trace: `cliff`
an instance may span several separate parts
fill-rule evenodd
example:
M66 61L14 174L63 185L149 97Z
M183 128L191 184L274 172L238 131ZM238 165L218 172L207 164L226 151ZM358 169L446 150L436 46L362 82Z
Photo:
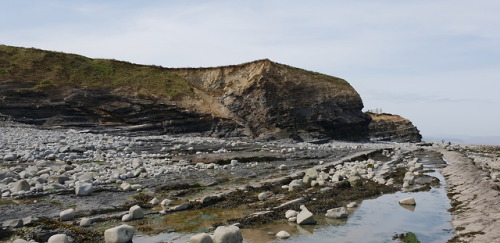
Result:
M412 123L412 122L400 116L386 113L378 114L367 112L366 114L370 116L372 120L369 126L370 139L377 141L409 142L421 142L422 137L419 130Z
M114 60L92 59L77 55L27 48L22 48L0 45L0 113L20 122L48 126L74 126L94 128L113 127L140 130L150 130L168 133L200 132L208 135L225 136L245 136L258 137L267 136L313 138L329 137L350 140L367 138L370 117L362 112L363 104L359 94L345 80L276 63L266 59L238 65L208 68L168 68L139 65Z

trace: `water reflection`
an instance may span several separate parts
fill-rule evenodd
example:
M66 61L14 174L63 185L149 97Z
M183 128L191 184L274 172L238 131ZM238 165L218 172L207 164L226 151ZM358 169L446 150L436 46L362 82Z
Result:
M441 186L436 187L427 192L417 192L413 193L401 192L384 195L374 199L364 200L356 210L350 214L348 220L332 220L317 215L318 225L310 226L300 226L282 221L260 226L258 228L242 229L244 242L251 243L274 242L284 242L275 238L275 234L283 229L293 236L285 242L316 242L320 243L339 242L393 242L392 237L396 234L411 232L415 233L421 242L445 242L454 236L454 232L451 222L452 217L448 210L451 205L444 188L445 180L439 172L426 173L440 180ZM186 242L190 235L184 235L176 233L166 233L151 237L135 237L133 242ZM216 215L212 212L205 211L196 215L192 212L177 218L179 224L194 219L202 219L197 221L211 221L213 217L227 217L228 215ZM426 166L429 170L438 167L437 158L429 158L422 155L421 159L432 166ZM399 205L399 201L408 197L414 197L418 205L414 206ZM207 227L203 224L195 227ZM171 224L176 221L170 220Z

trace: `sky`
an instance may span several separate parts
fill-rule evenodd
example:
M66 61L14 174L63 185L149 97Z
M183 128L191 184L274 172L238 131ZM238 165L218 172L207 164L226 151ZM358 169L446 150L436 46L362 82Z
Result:
M376 0L307 0L254 0L250 1L206 0L163 0L134 1L128 0L15 0L0 0L0 44L44 49L78 54L93 58L107 58L168 67L201 67L237 64L265 58L281 63L342 78L348 81L361 95L366 110L378 108L387 113L397 114L409 119L418 127L424 137L457 138L466 140L472 137L495 137L494 143L500 144L500 0L420 0L416 1Z

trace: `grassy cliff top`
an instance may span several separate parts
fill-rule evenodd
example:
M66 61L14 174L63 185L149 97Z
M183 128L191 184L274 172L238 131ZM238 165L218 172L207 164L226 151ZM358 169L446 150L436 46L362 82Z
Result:
M304 84L308 82L320 83L324 82L332 84L348 94L356 92L348 82L343 79L297 68L282 64L276 63L266 59L235 65L218 67L198 68L166 68L158 66L152 66L140 65L127 62L107 59L92 59L80 55L29 48L0 45L0 82L8 80L29 82L34 83L33 89L39 89L98 88L121 89L150 96L174 99L178 97L194 95L193 87L184 75L178 71L193 72L203 72L218 69L243 69L254 64L263 63L270 65L272 70L286 70L277 72L285 75L287 79L295 80Z
M179 95L187 95L192 94L192 90L189 85L186 79L161 67L138 65L122 61L103 59L92 59L78 55L42 50L31 48L25 48L0 45L0 81L11 80L32 82L36 83L34 89L65 88L132 88L139 93L147 94L167 98L173 98Z

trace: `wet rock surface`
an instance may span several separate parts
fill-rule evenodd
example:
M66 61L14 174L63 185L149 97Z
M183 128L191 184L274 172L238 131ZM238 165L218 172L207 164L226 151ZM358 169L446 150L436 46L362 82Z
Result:
M104 230L119 226L124 215L139 215L128 222L139 234L153 234L172 231L190 235L201 230L211 234L216 227L236 224L244 228L277 221L297 222L300 213L307 210L312 218L325 215L330 209L348 207L347 211L354 210L349 204L364 199L399 190L424 190L432 180L427 180L422 173L423 167L416 158L419 153L428 153L414 144L328 142L319 144L286 140L263 141L243 139L224 139L190 136L146 136L94 133L71 129L43 130L33 127L6 122L1 125L0 155L2 165L0 187L2 193L0 221L7 222L28 217L38 217L37 222L15 228L5 225L4 232L16 232L26 238L45 242L54 234L64 234L81 242L104 241ZM186 224L190 215L205 217L209 225ZM75 188L90 182L93 190L89 195L77 195ZM60 213L70 208L74 211L74 217L60 223ZM31 187L18 191L12 191L13 185L23 180ZM413 176L413 183L403 188L409 177L409 171ZM293 181L300 182L302 186L289 190ZM223 216L211 218L214 211ZM6 233L3 240L8 239L13 233ZM12 161L10 154L17 154ZM306 210L301 210L300 205L304 205Z
M450 164L447 168L443 169L443 173L449 184L448 195L452 201L452 207L450 210L453 215L453 225L457 231L457 236L450 242L496 242L500 237L499 227L500 207L499 203L500 197L500 181L498 175L500 172L500 162L498 158L500 154L500 148L495 146L456 145L439 150Z

